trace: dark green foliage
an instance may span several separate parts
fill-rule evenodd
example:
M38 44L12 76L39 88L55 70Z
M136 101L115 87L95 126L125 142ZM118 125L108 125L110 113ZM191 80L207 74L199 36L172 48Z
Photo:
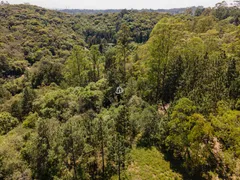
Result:
M89 28L84 29L83 32L85 36L85 40L90 46L94 44L101 44L104 39L107 42L116 44L117 41L116 36L120 29L123 24L125 24L130 27L131 35L134 41L138 43L143 43L147 41L152 29L157 22L163 17L168 15L155 12L140 12L129 10L123 10L119 13L107 14L85 15L81 16L76 14L80 21L84 17L86 17L89 24L82 25ZM75 27L76 29L80 29L76 24ZM151 19L151 21L148 20Z
M37 88L38 86L45 85L49 86L51 83L55 83L58 85L60 84L63 79L62 70L63 66L61 62L54 61L45 59L46 60L41 60L40 62L35 64L32 68L30 72L32 86L33 88Z
M203 13L205 9L203 8L198 8L195 10L195 14L193 15L198 16L202 15L202 13Z
M32 111L32 105L35 95L34 90L29 87L25 87L23 91L23 95L21 105L22 112L22 116L26 116L28 113Z
M238 9L240 6L239 7L239 3L238 1L234 1L234 6L229 8L228 5L229 4L225 1L220 2L222 3L217 3L215 7L214 15L219 19L222 20L227 18L231 16L235 17L239 17L240 13L239 14L239 9Z
M6 56L2 55L0 57L0 67L1 71L0 74L1 72L0 77L2 77L7 74L8 74L10 70L8 69L10 69Z
M229 88L234 80L235 80L238 75L237 73L236 66L236 61L237 60L233 59L231 61L230 59L228 66L226 75L227 79L227 84L225 85Z
M233 81L231 82L230 91L230 97L234 99L238 99L240 95L240 90L239 92L240 86L240 77L238 77Z
M19 119L20 120L22 120L22 114L23 108L22 110L23 107L21 101L22 100L16 100L12 103L11 108L11 112L12 116L13 116Z
M143 133L142 138L139 143L139 145L145 147L157 146L162 142L158 141L160 140L159 134L160 136L160 125L162 121L156 112L156 108L152 107L148 107L144 109L143 110L140 115L141 115L140 117L142 121L143 125Z

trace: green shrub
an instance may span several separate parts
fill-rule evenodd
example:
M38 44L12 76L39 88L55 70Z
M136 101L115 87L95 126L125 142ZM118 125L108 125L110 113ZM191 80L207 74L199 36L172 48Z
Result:
M1 112L0 115L0 135L4 135L8 133L11 130L18 125L19 122L18 121L16 118L12 117L10 113L6 112Z
M37 120L39 116L38 117L38 113L31 113L30 115L26 117L25 121L23 123L23 127L28 128L34 128L35 127L35 123Z

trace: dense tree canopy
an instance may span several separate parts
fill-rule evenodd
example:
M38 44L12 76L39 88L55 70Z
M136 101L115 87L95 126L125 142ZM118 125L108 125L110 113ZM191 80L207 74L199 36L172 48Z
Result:
M1 4L0 9L0 159L0 179L38 179L42 180L63 179L209 179L239 179L240 157L240 41L239 1L232 7L228 7L225 1L212 8L187 9L184 13L174 15L156 12L127 10L113 13L79 14L73 15L29 5L17 5Z

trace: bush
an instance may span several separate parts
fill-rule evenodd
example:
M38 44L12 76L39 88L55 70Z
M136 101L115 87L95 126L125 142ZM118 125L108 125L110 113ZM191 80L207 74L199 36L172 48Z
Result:
M12 117L10 113L6 112L1 112L0 115L0 135L4 135L8 133L11 130L18 125L19 122L18 121L16 118Z
M35 122L37 121L38 117L38 113L32 113L28 116L27 117L23 123L23 127L28 128L34 128L35 126Z

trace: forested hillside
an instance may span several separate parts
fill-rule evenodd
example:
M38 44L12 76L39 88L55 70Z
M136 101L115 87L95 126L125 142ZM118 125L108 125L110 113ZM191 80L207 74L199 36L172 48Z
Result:
M119 13L123 10L121 9L108 9L104 10L86 9L62 9L61 12L64 12L72 14L82 14L80 13L87 14L92 14L109 13ZM174 8L170 9L156 9L158 10L152 9L140 9L142 10L133 9L130 11L141 12L155 12L162 13L179 14L184 13L188 8ZM190 7L190 10L191 8L194 12L197 8L203 9L205 7L201 6L197 7L193 6L195 7Z
M4 4L0 6L0 180L21 179L57 180L64 179L145 179L240 179L240 11L238 2L231 8L224 2L218 4L213 8L186 9L184 13L174 15L155 12L139 12L131 10L123 10L118 13L79 14L73 15L29 5L14 5Z

